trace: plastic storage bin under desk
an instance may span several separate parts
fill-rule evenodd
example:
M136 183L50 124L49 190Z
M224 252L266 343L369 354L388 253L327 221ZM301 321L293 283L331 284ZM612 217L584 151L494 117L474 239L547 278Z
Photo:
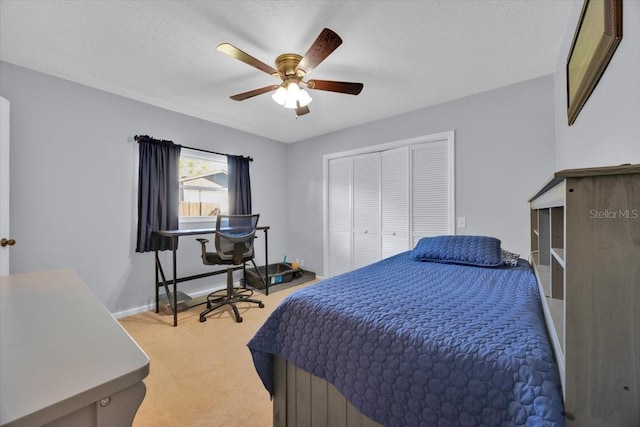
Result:
M300 269L294 270L291 264L287 263L280 263L276 264L271 264L268 266L269 280L269 284L272 285L289 282L296 278L302 276L302 272ZM252 268L246 270L247 285L248 285L254 288L261 288L264 286L263 279L265 278L266 266L260 266L256 269Z

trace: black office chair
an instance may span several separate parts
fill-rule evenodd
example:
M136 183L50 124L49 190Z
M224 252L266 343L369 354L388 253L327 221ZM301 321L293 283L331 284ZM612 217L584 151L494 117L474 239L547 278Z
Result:
M235 303L242 302L256 303L261 308L265 307L261 301L251 298L253 291L246 288L233 286L233 271L242 264L244 276L244 282L246 285L246 262L250 261L257 270L254 259L254 242L259 213L251 215L218 215L216 223L215 246L217 252L207 252L206 245L209 241L203 238L195 239L201 243L203 264L208 265L227 265L227 289L213 292L207 296L207 309L200 314L200 322L205 322L207 314L225 305L231 305L237 322L243 322Z

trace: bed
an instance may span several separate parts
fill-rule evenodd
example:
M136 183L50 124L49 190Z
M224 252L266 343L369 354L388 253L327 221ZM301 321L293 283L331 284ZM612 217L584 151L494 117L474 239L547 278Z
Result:
M308 419L321 419L328 426L338 425L336 421L324 421L345 411L341 425L428 426L519 426L564 426L562 397L558 372L546 330L535 278L529 263L519 258L506 265L499 240L488 237L440 236L420 240L416 248L351 272L327 279L289 295L274 311L248 344L256 370L268 392L274 397L274 425L300 426L300 412ZM335 399L345 398L347 409ZM315 397L312 390L322 390ZM298 396L294 408L288 409Z

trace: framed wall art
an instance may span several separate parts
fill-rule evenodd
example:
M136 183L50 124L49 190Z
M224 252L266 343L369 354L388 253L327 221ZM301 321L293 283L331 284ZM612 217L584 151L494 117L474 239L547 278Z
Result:
M606 68L622 38L622 0L585 0L567 60L567 104L568 126L572 125L594 89Z

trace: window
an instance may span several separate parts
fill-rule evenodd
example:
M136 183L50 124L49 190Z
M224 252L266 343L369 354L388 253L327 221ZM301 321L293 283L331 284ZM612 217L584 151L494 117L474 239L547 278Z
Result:
M181 152L179 167L180 176L179 181L179 201L180 205L179 210L180 222L210 221L215 219L217 214L228 214L228 181L227 160L226 156L201 152L183 148Z

